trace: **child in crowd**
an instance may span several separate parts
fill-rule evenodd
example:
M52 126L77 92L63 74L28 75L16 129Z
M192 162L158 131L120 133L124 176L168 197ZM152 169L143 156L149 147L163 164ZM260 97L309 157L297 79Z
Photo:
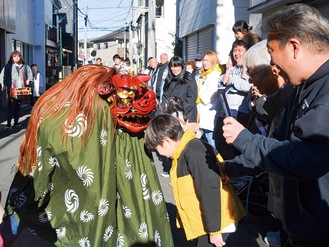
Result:
M234 33L237 40L242 40L246 42L249 48L260 41L261 41L261 37L256 33L252 31L252 26L250 26L243 20L239 20L233 25L232 30Z
M195 61L191 60L190 60L186 62L186 71L190 72L191 74L195 76L196 74L196 70L197 68L195 64Z
M177 118L180 122L184 130L189 129L193 131L194 132L198 132L199 130L199 124L197 123L192 123L188 122L187 116L186 116L183 104L183 102L179 97L173 96L169 98L168 99L166 103L166 109L165 113L171 114L173 116Z
M165 108L165 113L169 114L175 117L180 123L183 130L189 129L193 131L194 132L198 132L199 130L199 125L196 123L189 123L186 116L184 109L183 102L179 97L174 96L170 97L169 97L166 103ZM164 170L161 174L161 176L165 177L169 177L169 172L171 165L171 160L167 157L161 156L161 158L163 166L163 170Z
M197 247L215 246L220 247L225 245L224 241L227 237L228 233L222 233L221 221L225 215L221 215L221 204L220 173L216 157L218 153L215 148L207 143L195 138L195 133L190 130L184 131L179 120L174 116L167 114L160 114L152 120L145 132L145 143L148 148L155 150L161 155L172 158L172 167L170 170L170 176L179 217L176 222L178 227L184 227L187 240L197 239Z

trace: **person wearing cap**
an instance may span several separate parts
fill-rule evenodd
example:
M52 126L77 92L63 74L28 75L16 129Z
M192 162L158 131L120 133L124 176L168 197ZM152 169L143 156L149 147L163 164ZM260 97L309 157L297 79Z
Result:
M203 56L201 53L197 53L194 59L195 63L196 70L195 71L195 76L196 74L195 78L196 82L198 81L199 77L199 72L200 72L202 68L202 64Z

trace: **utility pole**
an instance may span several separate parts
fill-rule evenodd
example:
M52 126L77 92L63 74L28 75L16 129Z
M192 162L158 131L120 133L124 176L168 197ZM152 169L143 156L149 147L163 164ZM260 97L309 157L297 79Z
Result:
M126 59L126 55L127 41L126 35L127 29L126 25L123 29L124 34L123 32L124 38L124 51L123 49L124 53L124 59Z
M88 60L87 59L87 25L88 19L87 8L87 4L86 0L85 1L85 11L86 15L84 19L85 20L84 33L84 63L85 65Z
M149 4L148 9L149 7L148 16L148 37L147 56L150 57L156 57L155 51L156 49L155 45L156 37L155 31L156 25L156 20L155 9L156 7L155 0L149 0Z
M129 24L130 22L129 27L129 59L131 64L132 64L133 52L133 42L132 31L133 15L133 5L132 7L133 0L131 0L130 3L130 19Z
M60 80L64 79L63 78L63 54L62 41L63 43L62 38L62 31L61 22L63 21L60 21L59 28L59 33L60 49Z
M77 49L78 39L78 12L77 7L78 9L77 3L78 5L77 0L73 0L73 31L74 39L73 37L74 42L73 51L73 61L74 69L76 69L76 67L78 59Z

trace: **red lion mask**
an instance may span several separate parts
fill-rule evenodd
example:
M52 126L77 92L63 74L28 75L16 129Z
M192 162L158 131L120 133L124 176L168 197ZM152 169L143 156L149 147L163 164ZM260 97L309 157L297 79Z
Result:
M148 75L139 75L135 76L127 75L117 74L112 77L112 82L115 88L115 90L108 96L107 100L110 106L112 115L116 121L118 125L130 131L130 132L137 133L143 131L147 126L150 120L150 115L156 108L156 100L155 93L151 90L147 84L147 82L151 77Z

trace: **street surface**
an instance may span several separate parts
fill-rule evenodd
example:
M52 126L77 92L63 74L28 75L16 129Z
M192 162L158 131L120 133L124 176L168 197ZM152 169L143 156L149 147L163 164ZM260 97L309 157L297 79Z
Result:
M25 133L25 129L30 116L30 109L28 105L22 105L22 114L20 121L23 128L11 130L5 130L6 122L6 112L0 111L0 174L0 190L2 193L2 199L1 204L3 207L6 199L11 182L15 174L13 167L18 157L19 147ZM226 247L269 247L263 240L268 231L276 231L276 225L274 219L270 216L258 217L248 214L245 219L241 221L236 232L231 234L230 235L226 242ZM186 240L184 232L182 229L177 229L175 223L176 209L171 187L169 186L170 179L159 176L162 171L162 165L156 155L153 155L157 171L166 202L171 224L175 247L193 247L195 242Z

